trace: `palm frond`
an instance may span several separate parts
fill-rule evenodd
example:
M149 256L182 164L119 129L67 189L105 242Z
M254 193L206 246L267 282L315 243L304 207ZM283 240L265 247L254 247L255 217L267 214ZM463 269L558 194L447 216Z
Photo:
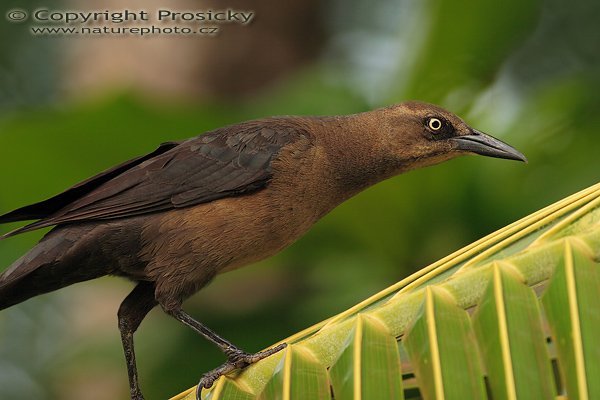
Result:
M236 376L221 377L212 389L203 391L203 399L407 399L481 399L554 398L558 395L581 399L600 399L600 346L593 337L600 328L600 216L600 183L534 213L440 260L342 313L284 340L289 346L283 351L251 366ZM194 399L194 388L171 399Z

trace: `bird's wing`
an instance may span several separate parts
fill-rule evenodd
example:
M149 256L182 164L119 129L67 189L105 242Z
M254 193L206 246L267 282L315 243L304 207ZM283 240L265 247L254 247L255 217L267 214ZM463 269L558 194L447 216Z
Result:
M298 138L310 136L306 131L284 120L273 119L260 121L253 121L216 130L180 143L167 143L147 155L131 160L80 183L62 193L44 201L15 210L0 217L0 223L31 219L40 220L3 235L6 237L48 226L74 222L122 218L195 205L226 197L239 195L260 189L266 186L272 175L271 161L285 145L295 142Z

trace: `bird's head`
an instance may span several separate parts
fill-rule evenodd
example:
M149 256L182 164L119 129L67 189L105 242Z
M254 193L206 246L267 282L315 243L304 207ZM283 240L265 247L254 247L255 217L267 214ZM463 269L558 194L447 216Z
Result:
M380 120L386 121L380 127L380 135L383 134L387 148L386 152L388 157L392 157L407 169L412 169L435 164L462 155L470 153L492 157L523 161L527 161L524 155L509 145L484 133L472 128L461 119L452 113L434 105L418 102L407 102L379 110L386 115Z

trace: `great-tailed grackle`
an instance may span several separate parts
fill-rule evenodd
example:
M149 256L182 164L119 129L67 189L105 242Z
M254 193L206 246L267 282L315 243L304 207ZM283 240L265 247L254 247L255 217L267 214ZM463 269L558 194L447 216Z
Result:
M273 255L295 241L323 216L342 202L375 183L410 170L438 163L466 153L525 161L525 157L509 145L471 128L457 116L436 106L418 102L408 102L356 115L327 117L276 117L251 121L218 129L185 141L164 143L152 153L133 159L90 178L51 198L16 210L0 216L0 223L27 220L38 220L6 234L2 238L48 226L55 226L37 245L0 276L0 310L36 296L79 282L107 275L125 276L137 284L118 309L118 322L126 359L132 399L143 399L139 388L132 336L146 314L158 304L167 313L220 347L227 357L226 363L203 376L198 387L210 387L216 378L234 369L243 367L280 350L281 346L256 354L245 353L182 311L182 302L199 290L218 274Z

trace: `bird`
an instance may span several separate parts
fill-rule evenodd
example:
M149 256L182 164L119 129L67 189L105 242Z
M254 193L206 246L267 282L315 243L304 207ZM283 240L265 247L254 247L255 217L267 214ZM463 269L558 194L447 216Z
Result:
M117 309L118 323L128 374L131 400L142 400L132 337L148 312L158 305L166 313L218 346L227 358L225 363L202 376L197 387L197 398L203 388L209 388L220 376L245 367L283 349L286 343L255 354L245 352L182 310L184 301L204 287L219 274L239 268L274 255L300 238L314 224L338 205L376 183L412 170L440 163L462 155L471 154L527 162L525 156L510 145L471 127L456 115L436 105L415 101L409 101L352 115L332 116L287 116L262 118L216 129L183 141L166 142L148 154L132 159L89 178L50 198L0 215L0 223L34 221L1 236L0 240L45 227L53 227L35 246L0 275L0 310L69 285L108 275L126 278L136 284Z

